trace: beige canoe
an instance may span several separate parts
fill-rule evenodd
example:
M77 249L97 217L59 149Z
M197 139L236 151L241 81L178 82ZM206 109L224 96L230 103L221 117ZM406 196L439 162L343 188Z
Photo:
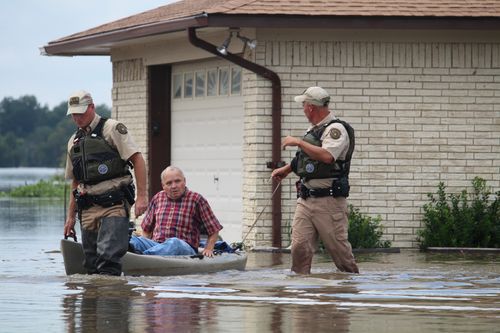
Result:
M200 256L173 256L141 255L128 252L122 259L122 268L124 275L135 276L161 276L212 273L227 270L244 270L247 262L247 256L245 252L229 253L218 254L212 258ZM84 255L81 243L70 240L61 239L61 250L67 275L78 274L87 274L83 266Z

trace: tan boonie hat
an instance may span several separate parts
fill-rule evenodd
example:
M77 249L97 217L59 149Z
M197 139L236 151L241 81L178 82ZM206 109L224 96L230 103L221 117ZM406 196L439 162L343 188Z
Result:
M71 94L68 100L68 106L67 115L74 114L82 114L86 112L88 105L93 104L93 101L91 96L88 92L83 90L79 90Z
M310 87L305 90L301 95L295 97L294 100L299 103L307 102L308 103L319 106L327 106L330 100L330 96L327 91L320 87L314 86L316 87Z

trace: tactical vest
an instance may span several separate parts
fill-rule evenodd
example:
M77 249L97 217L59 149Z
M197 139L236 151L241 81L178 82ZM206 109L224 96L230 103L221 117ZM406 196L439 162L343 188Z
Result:
M127 162L123 160L117 150L110 145L102 136L102 130L107 118L101 118L97 126L90 134L86 135L84 131L80 129L76 132L74 142L70 152L70 157L73 167L73 175L78 182L91 185L96 184L102 181L124 176L129 174Z
M333 123L341 123L347 130L350 142L349 147L344 160L336 160L332 163L329 164L315 160L308 156L300 147L292 163L292 170L300 177L306 181L310 179L335 178L349 177L350 164L355 144L354 129L346 122L339 119L335 119L318 128L312 129L307 132L303 138L303 140L315 146L321 147L322 145L321 137L326 128Z

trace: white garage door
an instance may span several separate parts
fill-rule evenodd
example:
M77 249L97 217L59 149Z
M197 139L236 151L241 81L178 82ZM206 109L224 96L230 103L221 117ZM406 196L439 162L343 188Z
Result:
M218 61L202 64L178 65L173 67L172 84L172 165L179 167L185 172L188 188L203 195L209 202L215 214L225 229L220 232L223 239L229 242L241 241L242 205L242 155L243 133L243 100L241 94L241 68L228 65Z

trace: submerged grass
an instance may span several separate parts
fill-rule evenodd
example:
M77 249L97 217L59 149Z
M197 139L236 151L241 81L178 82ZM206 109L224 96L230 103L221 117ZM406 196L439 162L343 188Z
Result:
M7 191L0 191L0 197L52 197L65 198L65 191L68 191L68 185L65 181L62 176L55 176L48 180L41 180L34 184L20 186L14 188Z

